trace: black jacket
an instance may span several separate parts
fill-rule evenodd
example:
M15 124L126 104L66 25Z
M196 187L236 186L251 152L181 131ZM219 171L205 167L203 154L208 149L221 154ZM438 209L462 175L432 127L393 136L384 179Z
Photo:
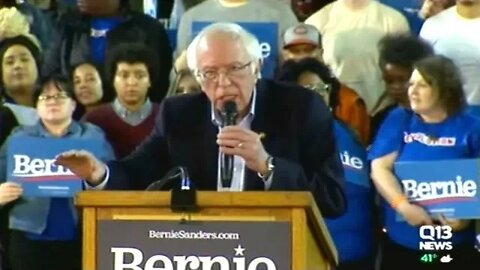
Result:
M123 42L141 42L158 54L159 76L152 76L152 87L149 95L152 101L156 102L160 102L166 95L169 83L169 73L172 67L172 52L166 31L162 25L154 19L144 14L125 9L121 12L124 20L121 24L107 33L107 38L106 51L110 50L114 46ZM61 73L68 76L70 72L71 67L79 63L91 60L89 44L90 30L90 17L81 14L76 11L71 11L62 15L59 19L56 26L57 27L55 37L49 50L45 52L44 64L42 70L43 74L56 74ZM106 89L108 95L113 95L112 89ZM111 87L110 82L104 82L104 85Z
M266 133L262 142L265 150L275 158L275 167L270 190L279 191L311 191L324 217L335 217L343 214L346 208L343 171L337 150L333 130L333 119L331 113L319 95L294 85L287 85L268 80L260 80L256 86L257 92L254 116L251 126L252 131ZM210 102L204 93L196 93L164 99L152 134L131 154L122 160L109 163L110 179L107 183L107 189L144 189L152 182L162 178L172 167L183 166L187 168L194 186L200 190L217 190L218 148L216 137L218 129L212 122ZM246 169L245 176L245 190L264 190L264 184L254 171Z
M10 134L11 132L18 124L17 120L14 114L9 108L4 106L5 105L0 104L0 147L4 142Z

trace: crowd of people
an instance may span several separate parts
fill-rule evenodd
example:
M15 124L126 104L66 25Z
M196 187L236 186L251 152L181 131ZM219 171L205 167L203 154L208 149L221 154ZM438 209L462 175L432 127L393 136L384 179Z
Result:
M25 1L3 0L0 4L0 249L1 269L22 270L81 269L81 222L71 198L26 197L20 184L9 181L7 170L9 143L20 138L97 139L103 145L95 154L81 149L58 153L55 164L67 167L84 181L84 189L91 191L106 189L142 190L176 166L187 167L192 186L200 190L237 191L259 190L310 191L318 204L339 253L339 270L442 269L476 269L480 263L480 253L475 248L475 220L459 220L431 214L406 196L394 169L396 162L478 158L480 152L480 0L326 0L183 0L167 1L159 6L171 8L170 18L154 18L136 9L130 0ZM422 264L418 230L420 225L447 225L452 227L454 249L449 253L454 259L450 264ZM233 174L230 188L222 185L221 155L233 155ZM225 126L221 112L228 101L234 101L238 110L235 126Z

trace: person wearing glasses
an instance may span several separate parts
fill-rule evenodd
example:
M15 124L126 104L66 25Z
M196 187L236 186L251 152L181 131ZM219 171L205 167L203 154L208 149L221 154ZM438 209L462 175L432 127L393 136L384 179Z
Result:
M322 96L327 105L331 108L332 112L336 118L348 126L355 135L356 139L365 146L369 138L370 122L370 118L367 113L365 104L361 98L352 90L344 87L332 73L328 67L317 59L308 57L298 60L289 60L283 64L277 75L277 80L295 82L309 89L314 91Z
M320 95L333 112L335 117L334 130L345 173L345 189L348 208L345 214L335 219L325 219L328 230L331 234L339 255L339 264L336 270L374 270L374 248L375 244L374 233L374 192L369 175L369 169L367 165L366 151L360 140L358 132L351 127L354 119L344 118L345 114L339 113L338 107L345 102L339 99L340 84L324 64L313 58L307 58L297 61L286 61L279 72L277 79L283 81L298 84ZM348 161L354 158L358 163L354 165Z
M156 117L159 110L159 104L150 101L148 94L151 90L153 77L155 79L159 72L157 64L154 60L154 53L143 45L136 43L125 43L116 46L107 56L107 81L111 83L116 93L116 99L111 103L105 104L86 114L84 120L92 123L102 128L113 147L116 155L119 159L124 157L131 153L151 132L154 126Z
M247 190L286 191L311 191L324 217L335 217L345 212L344 178L333 132L333 118L329 109L317 94L301 87L259 78L261 59L261 48L257 39L239 25L232 23L215 23L206 27L194 38L187 51L188 65L201 85L202 92L186 95L180 95L165 99L162 105L152 133L131 155L117 162L101 163L89 152L72 150L59 154L56 163L68 168L86 181L90 188L143 190L152 182L161 178L173 167L182 166L187 169L193 186L200 190L241 191ZM232 184L223 186L220 177L220 160L218 155L222 152L235 157ZM235 102L238 113L236 125L223 127L220 113L227 101Z
M284 63L289 62L288 66L296 66L292 61L300 61L304 59L311 58L301 65L306 65L317 71L312 73L321 73L320 77L322 81L326 80L332 83L326 83L336 88L330 96L334 110L334 115L341 119L357 132L363 145L367 145L370 134L370 118L367 111L366 105L362 98L357 94L355 90L350 88L338 80L324 63L322 55L323 55L322 38L320 33L314 26L302 23L299 23L287 29L283 35L283 42L282 59ZM284 76L278 72L290 72L291 67L281 68L277 72L277 76ZM315 60L321 63L314 63ZM294 82L297 79L293 78Z
M28 137L45 138L57 138L62 140L77 139L94 139L103 141L103 149L99 149L99 159L106 161L114 158L113 152L100 128L90 124L76 122L71 118L76 105L74 99L73 90L66 79L59 77L49 77L41 80L38 87L34 92L34 100L39 119L35 125L29 126L21 126L14 129L0 150L0 206L5 207L11 207L9 227L10 231L9 254L12 270L25 270L48 269L56 270L65 269L81 269L81 243L78 233L78 217L71 198L35 198L22 196L23 190L19 184L12 182L7 182L6 164L7 158L7 146L11 140Z

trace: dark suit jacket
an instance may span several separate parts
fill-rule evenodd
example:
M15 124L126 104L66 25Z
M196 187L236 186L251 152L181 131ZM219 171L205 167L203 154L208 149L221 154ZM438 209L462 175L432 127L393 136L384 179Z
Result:
M336 148L336 144L333 133L333 123L331 113L321 98L313 92L293 85L288 85L268 80L260 80L257 84L257 94L254 119L251 125L252 131L265 133L265 137L262 141L267 152L275 158L275 168L270 190L282 190L293 191L308 190L312 192L324 216L331 217L342 214L346 206L343 188L343 171ZM205 94L197 93L169 98L162 103L154 129L151 134L137 150L123 160L109 163L110 179L107 184L107 189L144 189L152 182L162 178L173 166L183 166L187 168L191 179L196 188L200 190L216 190L217 186L218 147L216 143L217 128L211 121L211 104ZM264 183L255 172L246 169L245 190L264 190Z

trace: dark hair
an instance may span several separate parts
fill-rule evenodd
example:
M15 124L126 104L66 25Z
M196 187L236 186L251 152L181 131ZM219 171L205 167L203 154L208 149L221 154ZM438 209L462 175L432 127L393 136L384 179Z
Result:
M446 110L448 115L451 115L456 113L463 109L466 105L466 101L463 88L461 75L460 72L452 60L444 56L438 55L434 55L420 60L414 64L414 68L419 72L425 81L432 89L438 93L439 101Z
M2 5L0 5L0 8L9 7L15 7L16 5L16 0L5 0L1 1L2 3Z
M72 65L69 71L69 78L73 92L75 96L74 98L77 103L75 110L73 114L73 119L78 120L85 114L86 110L85 106L79 102L75 94L74 87L74 82L75 70L80 66L85 65L89 65L95 68L99 76L102 83L102 97L99 102L101 104L110 102L113 99L112 94L109 88L106 87L110 84L106 84L105 76L103 70L95 62L88 60L83 60L85 61L78 62Z
M425 41L424 40L410 34L391 34L383 37L379 42L379 63L382 67L388 64L397 65L410 70L413 69L413 64L417 61L428 56L433 55L433 49L430 44Z
M71 66L70 70L69 71L69 80L72 84L72 89L74 89L73 85L75 73L75 70L79 67L83 65L89 65L93 67L94 67L98 74L102 83L103 88L105 88L104 84L106 83L104 71L99 67L99 65L92 61L88 60L83 60L85 61L78 62ZM106 94L106 90L102 89L103 93L102 98L100 101L102 103L110 101L110 97ZM77 107L80 105L79 103Z
M115 46L108 53L107 51L106 69L107 82L113 86L114 79L117 69L119 63L123 62L131 64L137 63L141 63L146 65L148 71L151 84L153 85L159 74L159 67L155 59L158 59L155 52L144 45L140 43L121 43Z
M56 88L60 91L63 92L69 97L74 100L75 100L73 89L71 83L68 79L68 78L62 75L51 75L53 76L48 76L42 77L36 85L35 88L33 96L35 105L37 103L40 95L44 92L45 88L49 83L53 83Z
M15 45L19 45L23 46L29 50L32 55L36 65L38 73L40 76L41 68L40 49L27 37L23 35L19 35L14 37L5 39L0 42L0 99L5 95L3 77L3 66L1 63L7 50L11 47Z
M322 81L326 84L331 85L329 96L329 106L334 109L339 103L338 97L338 93L340 88L340 83L336 77L332 73L328 67L323 63L313 58L305 58L297 62L293 60L289 60L284 63L278 72L276 78L281 81L285 81L290 82L297 83L299 78L303 72L310 72L314 73L319 76Z

